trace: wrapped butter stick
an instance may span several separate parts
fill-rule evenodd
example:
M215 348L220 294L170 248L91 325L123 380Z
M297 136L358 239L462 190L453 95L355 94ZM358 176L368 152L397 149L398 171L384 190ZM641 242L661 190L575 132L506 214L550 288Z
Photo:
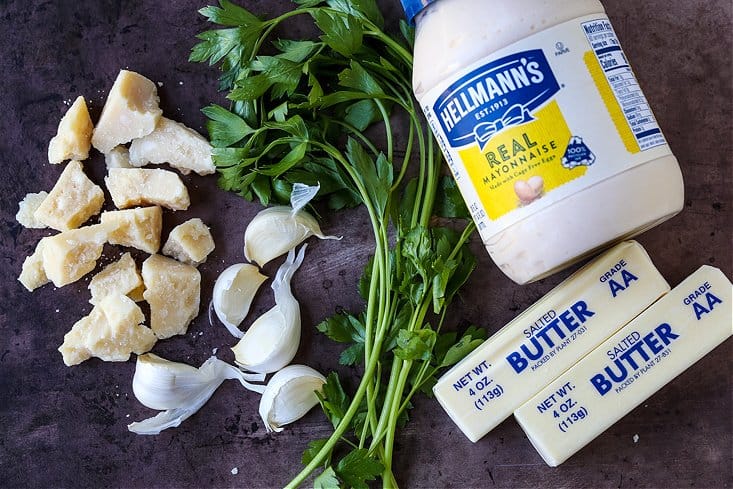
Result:
M535 447L549 466L558 466L733 334L733 286L720 270L709 266L703 266L665 296L540 392L515 412L515 416Z
M475 442L508 417L520 406L668 291L669 285L654 266L643 247L633 240L620 244L578 271L517 317L445 374L434 387L436 398L468 438Z

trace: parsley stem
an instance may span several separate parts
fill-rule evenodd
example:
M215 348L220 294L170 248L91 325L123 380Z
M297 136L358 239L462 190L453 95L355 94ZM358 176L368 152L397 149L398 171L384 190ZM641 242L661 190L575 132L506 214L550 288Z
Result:
M403 62L409 66L412 66L413 58L412 54L408 52L405 48L383 32L377 26L370 22L368 22L374 30L364 31L364 35L376 37L386 45L400 57Z
M363 132L358 129L354 126L344 121L343 121L325 116L322 117L327 120L331 123L338 125L345 128L352 134L357 137L362 144L367 147L374 156L377 156L380 152L372 142L365 136Z
M393 138L391 125L389 116L381 100L375 99L374 101L383 119L385 127L387 148L387 158L390 163L394 162L393 161Z
M304 469L293 478L285 487L285 489L295 489L318 467L322 464L327 455L331 453L334 447L351 425L351 421L359 409L361 401L365 394L368 383L375 371L378 358L378 355L373 355L370 359L366 366L365 372L349 407L332 434L323 446ZM375 349L381 349L383 338L378 336L375 342Z
M439 165L435 165L434 150L434 141L432 133L428 132L427 143L428 152L427 159L427 178L425 195L422 201L421 216L420 224L427 227L430 219L432 217L438 180L437 175L439 171ZM442 162L439 159L438 163Z
M392 463L395 433L397 427L399 406L402 396L413 362L412 360L405 360L402 364L399 377L395 389L390 408L389 424L388 424L385 443L385 450L384 461L386 467L391 467Z
M399 187L403 180L409 165L409 161L411 158L412 148L414 139L415 127L411 122L409 125L408 140L405 149L405 153L400 169L398 176L396 177L390 190L391 192L395 192Z
M410 227L413 228L418 224L420 204L423 197L423 189L425 174L426 163L425 148L425 141L422 128L419 126L419 122L417 119L413 119L414 123L418 125L417 129L419 160L419 173L414 204L412 212Z
M390 378L388 383L384 402L383 403L378 425L376 430L373 433L373 438L370 447L370 451L374 451L379 446L379 443L383 437L381 434L386 432L384 431L388 421L388 410L392 402L392 399L395 393L395 387L398 381L399 369L399 365L401 361L398 357L394 356L390 370Z

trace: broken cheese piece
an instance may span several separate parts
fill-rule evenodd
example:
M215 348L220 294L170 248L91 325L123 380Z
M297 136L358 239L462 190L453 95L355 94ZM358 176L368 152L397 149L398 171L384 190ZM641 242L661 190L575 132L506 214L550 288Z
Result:
M92 216L100 212L104 201L104 194L101 188L93 183L84 173L80 162L71 160L63 171L54 187L46 198L35 211L34 215L37 220L54 229L64 231L77 228Z
M160 246L160 240L162 225L162 209L155 206L116 211L103 212L100 219L101 223L109 225L108 243L133 247L151 254L156 254Z
M186 332L189 324L198 315L200 299L200 286L201 276L197 269L191 266L160 255L152 255L142 263L142 274L145 287L144 298L150 305L151 317L150 325L154 333L159 339L163 339Z
M130 296L134 291L136 296L142 299L141 292L139 292L143 286L143 282L135 263L129 252L122 255L120 259L104 268L103 270L93 277L88 286L91 293L91 298L89 302L94 305L98 304L106 297L112 295L123 295ZM134 297L130 298L137 302Z
M21 273L18 279L27 290L32 291L41 286L49 282L43 266L43 248L48 238L42 238L38 243L33 254L29 256L24 260Z
M139 307L129 298L121 294L115 294L106 297L96 306L92 309L91 313L74 324L72 328L64 337L64 341L58 350L62 354L64 363L68 366L76 365L92 357L96 357L106 361L127 361L131 353L141 354L149 351L154 345L157 340L151 329L142 324L145 318Z
M35 212L49 194L44 191L37 193L28 193L19 204L19 209L16 218L17 222L26 228L39 229L48 227L34 216Z
M131 298L134 302L140 302L144 301L144 297L143 297L145 289L144 283L140 285L140 286L134 289L127 294L127 296Z
M159 100L156 87L152 81L137 73L125 70L121 70L111 89L92 137L92 144L101 152L106 154L119 145L144 136L152 132L155 128L163 112L159 107Z
M88 158L91 145L91 138L94 127L90 117L84 97L79 95L60 121L56 135L50 141L48 151L49 163L58 164L66 160L84 160Z
M163 253L176 259L181 262L196 266L206 261L207 256L214 250L215 245L209 229L200 218L193 218L177 226L171 231L162 251Z
M94 269L97 260L101 255L108 233L108 226L103 224L94 225L63 232L59 234L45 238L45 242L42 248L43 262L43 268L48 278L53 282L56 287L60 287L76 281Z
M168 163L185 175L193 171L200 175L215 174L215 167L211 156L212 148L208 141L195 131L180 123L161 117L154 131L146 136L132 141L129 152L131 165L139 167L149 164L159 164Z
M161 169L117 168L110 168L105 182L115 205L119 210L140 205L159 205L174 210L186 210L190 204L188 191L178 175L173 172Z
M128 149L124 146L120 145L112 149L109 153L105 154L105 162L107 169L112 168L131 168L129 153Z

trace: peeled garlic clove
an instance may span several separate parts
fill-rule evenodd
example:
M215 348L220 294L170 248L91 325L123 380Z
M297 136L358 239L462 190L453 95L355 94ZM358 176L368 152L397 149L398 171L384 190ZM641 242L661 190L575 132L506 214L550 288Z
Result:
M213 290L213 305L216 315L234 337L241 338L244 334L237 326L243 321L249 311L253 299L260 286L267 278L259 272L258 268L250 264L235 264L224 270L216 281Z
M186 364L170 361L153 354L146 354L138 357L133 383L133 393L142 404L153 409L166 410L153 417L127 426L130 431L140 434L156 434L165 429L178 426L183 421L198 411L208 400L225 379L236 379L246 388L260 393L264 391L264 386L251 384L247 381L264 381L264 375L243 373L235 367L212 356L201 367L196 368Z
M302 365L290 365L277 372L270 380L262 395L259 406L259 413L268 432L282 432L282 426L294 422L302 417L319 402L315 392L320 391L326 380L324 376L312 368Z
M321 239L341 239L340 237L323 235L319 225L315 218L303 209L318 192L320 185L314 186L307 186L296 182L293 186L291 197L291 206L277 206L265 209L254 217L246 229L244 239L244 254L247 259L263 266L271 260L291 250L310 236L316 236Z
M294 357L298 349L301 332L301 324L299 303L292 294L290 283L293 275L302 263L306 246L302 246L296 257L294 248L290 250L287 259L279 269L271 286L274 292L276 305L256 320L250 327L239 342L232 349L235 355L235 360L238 365L249 371L263 373L272 373L287 365Z
M208 379L202 377L197 368L186 364L169 361L151 353L138 356L132 386L135 397L145 406L152 409L161 410L174 409L184 404L187 399L205 390L209 383Z

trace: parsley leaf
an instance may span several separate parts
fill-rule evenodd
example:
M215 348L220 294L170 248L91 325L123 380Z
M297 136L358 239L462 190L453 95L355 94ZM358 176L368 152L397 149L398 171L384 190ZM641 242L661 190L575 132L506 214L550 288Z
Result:
M444 176L440 178L439 187L440 191L436 195L435 209L434 211L437 216L448 218L460 218L469 219L470 215L468 210L458 188L456 181L452 177Z
M342 388L337 372L332 372L328 375L326 383L323 386L321 392L316 392L324 412L335 428L338 425L346 412L350 404L350 400Z
M328 439L326 437L321 439L317 439L309 442L307 448L304 452L301 459L301 464L305 465L309 464L313 458L323 447L326 443Z
M366 71L361 64L353 60L350 63L350 67L340 72L338 76L340 85L348 88L352 88L365 93L372 97L384 95L384 91L375 78Z
M404 360L422 360L427 361L431 359L432 350L436 340L436 334L434 330L427 328L423 328L415 331L400 330L397 339L398 348L394 350L396 356Z
M314 480L314 489L332 489L339 488L340 484L332 467L328 467L318 476Z
M319 10L310 12L317 25L324 34L319 38L335 51L345 57L349 57L356 53L360 48L362 44L363 34L363 29L360 21L354 16L347 14L341 14L328 10Z
M194 46L189 57L189 61L200 62L208 60L211 65L216 64L234 49L241 45L242 31L238 28L205 31L196 37L202 41Z
M383 472L384 466L375 458L369 455L368 449L358 448L352 451L338 463L335 471L339 478L349 487L356 489L370 489L366 482L374 479Z
M202 16L206 17L209 22L227 26L254 25L261 25L260 19L255 16L244 8L238 6L227 0L219 0L220 7L210 6L202 8L198 11Z
M363 99L347 107L344 119L346 122L352 125L357 129L362 131L381 117L376 105L371 99Z
M209 119L206 125L212 145L216 147L224 148L238 142L255 131L242 118L218 105L213 104L201 109L205 116Z
M352 315L339 313L326 319L317 326L318 331L324 334L334 341L342 343L354 343L341 353L339 363L343 365L353 365L363 359L364 353L365 332L365 327L362 321Z
M378 28L382 29L384 26L384 19L375 1L373 0L328 0L327 3L331 8L359 17L366 19L374 23Z
M278 39L273 42L274 46L281 52L280 57L296 63L301 63L323 44L307 40L298 40Z
M440 368L448 367L457 363L486 340L487 334L485 330L471 326L466 331L458 342L454 344L443 353L441 352L437 357L438 364Z
M356 168L358 176L362 182L374 205L378 214L382 216L384 215L389 197L391 186L393 182L393 170L392 165L388 162L383 154L379 155L374 162L362 146L356 142L353 138L349 138L346 147L346 156L351 164Z

